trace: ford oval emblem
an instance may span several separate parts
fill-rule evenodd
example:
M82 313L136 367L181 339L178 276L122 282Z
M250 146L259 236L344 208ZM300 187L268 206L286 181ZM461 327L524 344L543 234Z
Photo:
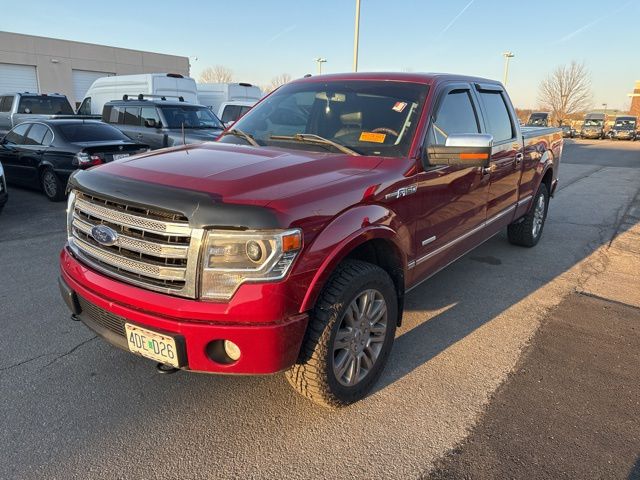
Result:
M96 225L91 230L91 236L100 244L104 246L112 246L116 244L118 239L118 235L116 231L109 227L105 225Z

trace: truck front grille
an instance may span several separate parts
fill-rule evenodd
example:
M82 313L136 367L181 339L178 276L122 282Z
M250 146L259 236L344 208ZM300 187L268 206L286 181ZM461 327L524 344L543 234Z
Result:
M196 280L198 255L203 231L190 228L187 218L178 213L142 208L108 200L76 191L71 215L69 217L69 244L72 250L80 260L103 273L129 283L155 291L193 298L196 296ZM92 229L99 225L106 225L118 234L114 245L107 246L96 241L92 235Z

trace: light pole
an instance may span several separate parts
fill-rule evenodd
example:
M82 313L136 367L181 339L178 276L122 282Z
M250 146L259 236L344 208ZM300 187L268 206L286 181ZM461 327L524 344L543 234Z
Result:
M318 68L318 75L321 75L322 73L322 63L326 63L327 61L327 59L325 58L319 57L314 60L316 61Z
M360 0L356 0L356 13L355 18L354 41L353 66L353 71L357 73L358 67L358 58L359 36L360 10Z
M506 86L508 77L509 65L509 60L515 56L511 51L507 51L502 54L504 56L505 60L504 70L503 81L503 85Z

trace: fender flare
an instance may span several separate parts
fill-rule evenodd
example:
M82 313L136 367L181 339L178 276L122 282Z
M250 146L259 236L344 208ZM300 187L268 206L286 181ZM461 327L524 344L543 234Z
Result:
M360 205L345 212L333 219L331 223L324 228L312 242L305 255L311 258L315 256L321 256L322 260L315 267L315 273L306 291L300 307L300 313L312 309L323 287L337 265L350 253L359 246L370 240L379 239L390 242L400 257L400 265L404 272L408 254L411 245L408 227L398 219L394 212L380 205ZM397 292L401 298L404 292Z

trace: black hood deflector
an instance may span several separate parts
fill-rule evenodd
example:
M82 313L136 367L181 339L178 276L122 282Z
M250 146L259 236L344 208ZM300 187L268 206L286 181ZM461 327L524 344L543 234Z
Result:
M189 219L189 224L193 228L221 227L243 229L270 229L287 228L283 225L280 225L274 211L265 207L249 205L225 204L213 194L147 182L100 172L98 168L95 170L78 170L69 179L69 189L77 189L85 193L116 202L143 208L166 210L182 214Z

